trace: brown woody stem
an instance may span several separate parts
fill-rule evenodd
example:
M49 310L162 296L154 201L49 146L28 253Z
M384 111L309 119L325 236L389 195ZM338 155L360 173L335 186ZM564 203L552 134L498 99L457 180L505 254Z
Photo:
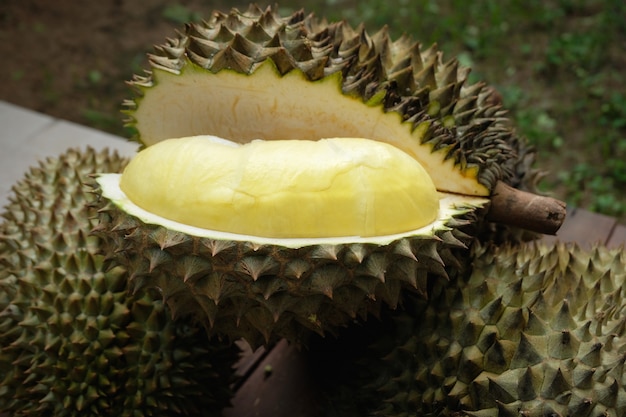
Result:
M498 182L491 197L491 204L486 218L490 221L518 227L540 233L554 235L561 226L566 216L566 203L553 198L538 195L516 189L502 182Z

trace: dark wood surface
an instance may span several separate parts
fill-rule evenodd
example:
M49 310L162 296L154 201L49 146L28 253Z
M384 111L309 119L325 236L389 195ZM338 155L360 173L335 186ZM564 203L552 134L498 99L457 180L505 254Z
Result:
M224 412L224 417L320 417L319 412L315 409L317 388L312 375L311 365L307 360L306 354L289 345L283 341L268 351L261 348L262 355L257 352L257 361L253 365L250 361L246 362L248 378L240 386L233 401L233 406ZM548 242L560 241L574 242L583 247L591 247L598 244L616 248L626 246L626 226L619 224L614 218L579 209L574 209L569 211L565 222L556 236L547 236L542 239Z
M239 388L233 401L233 407L224 411L224 417L288 416L293 417L306 417L316 415L313 411L316 407L315 398L316 387L311 374L311 370L305 354L289 345L284 340L268 351L260 347L265 354L259 357L259 362L254 370Z
M573 209L568 211L568 214L564 223L556 236L548 236L543 239L547 241L551 241L560 240L566 242L575 242L584 247L588 247L594 244L603 244L612 247L617 247L626 243L626 226L619 224L615 218L603 215L580 209Z

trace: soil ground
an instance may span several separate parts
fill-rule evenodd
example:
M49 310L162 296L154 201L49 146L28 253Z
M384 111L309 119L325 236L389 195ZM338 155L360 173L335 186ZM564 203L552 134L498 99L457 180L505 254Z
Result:
M168 2L164 0L125 1L119 0L80 2L72 0L0 0L0 54L3 58L0 73L0 99L47 114L121 134L122 116L119 112L122 100L130 94L124 82L147 66L146 54L152 46L163 43L166 36L172 36L178 25L162 16ZM208 3L197 1L196 8L201 9L200 3Z

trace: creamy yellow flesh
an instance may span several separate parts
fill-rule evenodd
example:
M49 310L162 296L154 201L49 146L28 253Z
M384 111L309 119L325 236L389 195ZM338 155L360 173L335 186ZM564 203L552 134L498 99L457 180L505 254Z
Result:
M423 227L437 219L439 207L438 193L428 174L416 160L393 146L377 141L353 138L338 138L316 141L298 140L254 141L244 145L237 145L210 140L204 136L162 141L141 151L126 168L120 180L120 188L132 202L152 213L185 224L206 229L247 235L278 238L305 238L352 236L379 236L405 232Z

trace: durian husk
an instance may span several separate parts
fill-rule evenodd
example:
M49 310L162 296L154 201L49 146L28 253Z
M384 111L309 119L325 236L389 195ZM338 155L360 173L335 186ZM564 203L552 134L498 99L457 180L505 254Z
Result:
M626 377L624 372L626 332L626 305L623 294L626 289L626 253L623 248L609 249L600 245L588 250L560 242L555 245L534 242L523 245L474 246L473 253L475 257L470 273L456 277L450 283L434 289L429 300L408 297L404 303L406 310L389 314L368 336L369 347L358 352L356 348L343 356L346 363L340 373L352 377L332 386L329 403L338 402L337 392L350 401L343 403L343 415L404 416L554 416L558 417L619 416L626 414ZM333 374L329 371L325 378L332 382Z
M101 240L89 233L96 223L95 214L89 206L95 197L82 186L88 175L101 170L119 172L127 161L113 152L88 150L70 150L57 158L47 159L29 171L23 180L14 185L0 225L0 411L17 416L141 416L220 415L220 410L228 405L232 395L230 384L234 378L233 365L238 357L238 349L220 341L208 342L204 330L184 321L173 321L167 307L158 296L150 292L135 294L129 290L129 273L121 266L106 267Z
M416 41L406 35L394 40L386 27L372 34L367 32L362 24L353 29L346 21L330 22L300 11L282 17L275 7L260 8L253 4L246 10L214 11L208 19L199 23L191 23L149 55L151 68L145 75L136 75L130 83L136 95L125 102L128 124L137 131L135 139L147 145L169 138L209 134L236 141L256 139L282 139L278 137L263 137L264 127L260 120L252 137L229 137L227 133L232 129L229 117L205 113L204 101L217 99L211 91L203 91L201 83L190 88L196 94L186 104L178 102L183 96L181 84L179 97L165 97L161 85L167 80L183 79L185 75L199 74L203 77L218 77L222 74L233 73L254 77L255 72L271 65L282 79L299 72L309 82L319 83L332 78L341 94L362 101L365 107L378 107L381 113L399 114L399 123L410 125L415 136L434 158L433 164L421 161L425 167L450 165L464 174L458 178L475 177L487 196L499 180L518 188L524 188L535 181L536 173L528 169L534 160L534 150L514 130L502 106L501 97L494 88L482 82L472 84L468 82L469 69L460 65L457 59L444 60L442 52L434 45L425 49ZM321 115L315 124L323 133L315 137L293 137L288 119L270 116L271 131L280 131L276 126L285 123L283 139L318 139L322 137L355 136L346 133L344 124L328 122ZM207 131L203 121L218 117L225 121ZM172 106L162 106L163 100L172 100ZM274 100L268 95L268 108ZM248 113L239 117L257 117Z
M253 347L270 344L282 338L303 346L312 334L331 334L356 320L366 320L369 315L377 316L383 304L396 309L403 290L412 291L425 297L433 280L447 279L447 269L458 265L459 252L468 250L466 244L471 238L463 231L471 226L481 207L457 207L454 216L423 233L396 239L385 243L332 242L291 247L277 239L267 242L250 237L247 241L195 236L143 221L127 213L108 199L102 198L97 206L100 220L94 232L102 238L111 263L123 265L130 271L131 286L137 291L152 288L157 288L175 316L190 316L204 325L209 333L234 340L242 337Z
M247 131L231 120L234 115L206 113L207 106L230 109L231 105L214 105L218 95L210 89L202 88L204 80L230 79L236 75L248 81L256 77L276 83L296 81L327 89L332 102L348 97L357 101L364 112L374 109L379 117L393 115L398 125L407 126L411 143L420 142L429 158L430 176L447 178L446 171L477 187L471 191L486 196L500 180L518 188L533 190L537 174L531 167L535 151L515 133L493 89L483 83L468 84L468 68L462 68L456 59L445 61L436 46L425 49L406 35L394 41L386 28L372 34L343 22L330 23L300 11L284 17L274 8L261 9L253 5L244 11L215 12L204 22L190 24L150 55L151 71L130 81L136 95L125 103L128 124L137 130L135 139L147 146L168 138L209 134L240 142L256 139L314 139L347 136L340 123L331 123L324 116L310 125L319 126L320 137L295 137L280 113L271 117L271 129L260 121ZM467 258L468 235L504 241L517 241L537 237L518 230L493 225L483 220L485 209L470 210L448 221L442 229L434 229L430 235L395 241L387 245L353 243L309 245L296 249L258 242L253 237L248 242L201 238L142 221L104 199L100 201L98 234L105 242L110 261L130 269L133 289L157 288L175 316L191 316L205 325L210 334L246 339L253 347L283 338L300 344L313 333L327 334L355 320L377 315L383 303L395 308L404 288L426 296L435 279L446 278L447 270ZM266 128L286 137L264 137ZM330 108L333 118L344 113ZM228 136L232 129L239 129L236 137ZM268 99L268 109L273 101L270 92ZM250 115L237 115L239 121ZM184 84L187 77L195 82Z

